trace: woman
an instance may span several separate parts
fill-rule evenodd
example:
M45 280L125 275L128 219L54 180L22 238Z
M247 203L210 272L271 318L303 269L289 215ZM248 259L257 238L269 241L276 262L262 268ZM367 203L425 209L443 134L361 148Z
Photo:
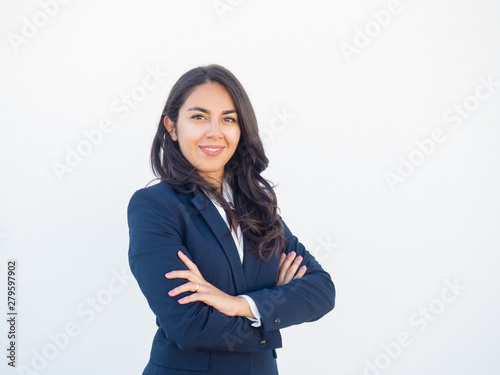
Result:
M153 170L161 182L138 191L131 198L128 209L130 236L129 260L132 271L156 318L158 329L154 338L149 362L143 373L147 375L228 374L278 374L275 349L282 347L279 329L318 319L334 308L335 289L330 277L289 230L277 212L277 199L272 187L261 175L268 163L258 132L257 122L247 94L237 79L226 69L216 64L189 70L174 85L167 100L153 144L151 158Z

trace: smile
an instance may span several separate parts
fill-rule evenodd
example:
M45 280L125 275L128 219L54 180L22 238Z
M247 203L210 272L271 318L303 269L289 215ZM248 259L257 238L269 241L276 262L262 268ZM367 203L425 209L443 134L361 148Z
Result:
M224 147L206 147L200 146L201 150L206 154L212 156L218 155L223 151Z

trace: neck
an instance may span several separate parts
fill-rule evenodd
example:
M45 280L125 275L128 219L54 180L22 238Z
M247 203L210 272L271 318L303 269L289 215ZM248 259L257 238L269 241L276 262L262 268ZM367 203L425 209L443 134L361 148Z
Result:
M222 193L222 182L223 178L222 176L218 178L217 178L200 173L201 176L208 182L216 187L221 195Z

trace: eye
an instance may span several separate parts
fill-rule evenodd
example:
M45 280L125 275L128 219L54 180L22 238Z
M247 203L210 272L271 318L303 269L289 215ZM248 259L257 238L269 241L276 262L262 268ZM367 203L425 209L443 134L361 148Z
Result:
M196 114L190 117L193 119L198 120L203 120L204 118L204 116L200 114Z
M235 123L237 122L235 118L231 117L227 117L223 118L223 121L229 123Z

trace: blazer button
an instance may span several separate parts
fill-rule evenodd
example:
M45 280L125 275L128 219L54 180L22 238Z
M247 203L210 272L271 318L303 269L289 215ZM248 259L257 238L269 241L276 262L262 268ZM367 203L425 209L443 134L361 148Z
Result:
M268 342L264 339L261 339L259 343L260 347L265 347L267 343Z
M281 322L279 317L276 317L274 320L275 325L279 325L280 323Z

